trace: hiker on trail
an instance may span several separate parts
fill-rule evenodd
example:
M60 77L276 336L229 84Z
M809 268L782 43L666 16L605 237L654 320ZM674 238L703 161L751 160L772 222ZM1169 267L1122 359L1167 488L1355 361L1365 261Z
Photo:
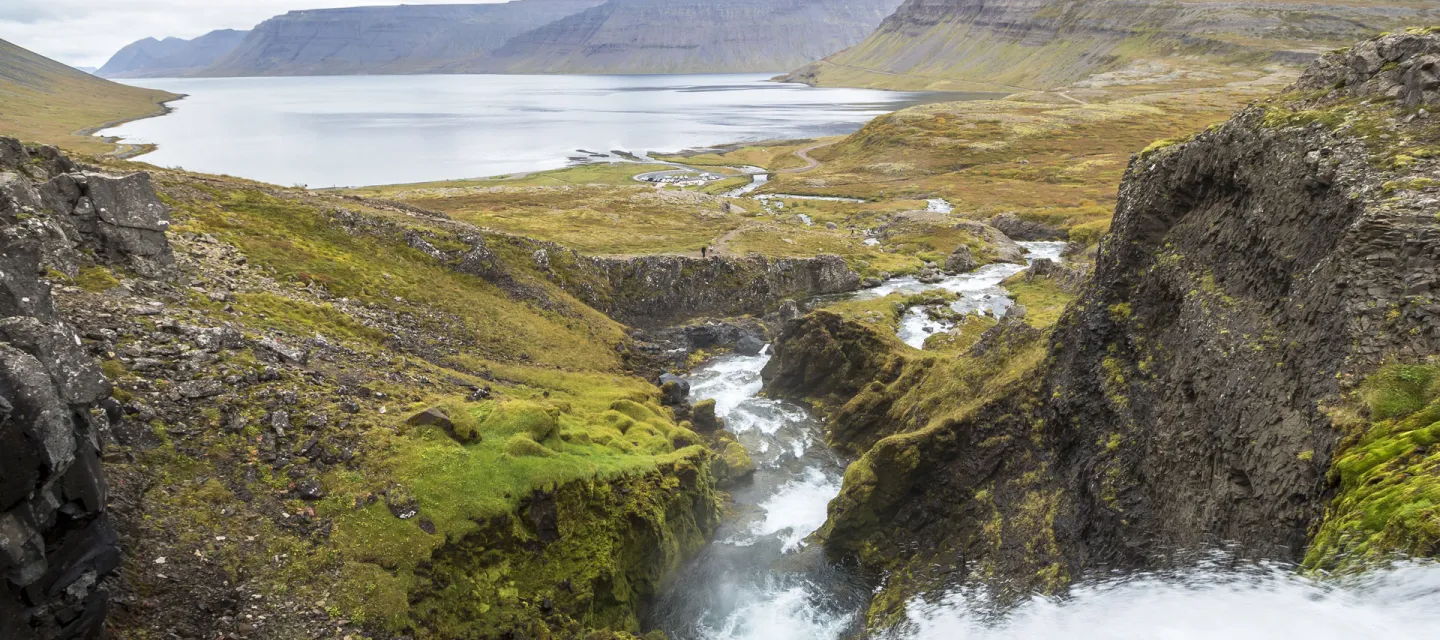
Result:
M708 246L702 246L701 252L702 256L702 259L707 257L708 251Z

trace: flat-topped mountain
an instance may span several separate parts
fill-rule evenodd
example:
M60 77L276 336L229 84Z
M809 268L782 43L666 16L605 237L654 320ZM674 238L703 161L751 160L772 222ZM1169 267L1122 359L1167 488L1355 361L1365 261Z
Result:
M496 52L508 72L608 73L746 72L795 67L859 42L899 4L897 0L741 0L719 3L706 0L613 0L517 37Z
M214 31L190 40L171 37L160 40L148 38L133 43L121 49L96 73L105 77L121 78L132 77L163 77L187 75L211 65L235 49L250 32L226 29Z
M248 32L215 32L192 41L148 38L123 48L100 72L115 77L179 76L200 77L449 73L644 73L767 72L795 68L860 42L899 4L901 0L739 0L721 3L698 0L517 0L493 4L360 7L295 11L269 19Z
M1079 3L1056 0L906 0L870 37L858 45L791 73L785 78L817 85L856 86L898 89L1043 89L1066 85L1097 72L1116 70L1136 62L1169 58L1198 59L1227 63L1302 62L1357 38L1409 24L1424 24L1440 18L1440 7L1426 0L1281 2L1194 0L1093 0Z
M504 44L509 38L598 4L601 0L518 0L506 3L466 5L435 5L350 8L294 11L263 22L225 58L192 75L207 76L387 74L450 72L476 70L485 64L490 52Z

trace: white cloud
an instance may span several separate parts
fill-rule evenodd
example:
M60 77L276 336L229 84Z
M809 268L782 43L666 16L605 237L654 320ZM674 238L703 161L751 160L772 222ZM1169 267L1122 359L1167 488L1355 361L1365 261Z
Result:
M192 38L216 29L248 29L270 17L293 10L336 7L411 4L478 4L503 0L329 0L0 0L0 38L49 57L77 66L100 66L119 48L145 37L169 37Z

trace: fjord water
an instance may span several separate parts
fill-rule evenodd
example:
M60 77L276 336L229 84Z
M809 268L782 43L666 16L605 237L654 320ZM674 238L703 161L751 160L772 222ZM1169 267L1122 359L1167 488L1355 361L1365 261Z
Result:
M499 175L560 168L585 151L667 152L746 141L806 138L852 132L875 116L923 102L989 97L985 94L906 93L856 89L821 89L766 81L770 74L712 74L706 75L584 76L470 75L140 79L125 82L189 95L169 115L128 123L99 133L134 143L157 144L158 150L142 158L152 164L315 188L403 183Z

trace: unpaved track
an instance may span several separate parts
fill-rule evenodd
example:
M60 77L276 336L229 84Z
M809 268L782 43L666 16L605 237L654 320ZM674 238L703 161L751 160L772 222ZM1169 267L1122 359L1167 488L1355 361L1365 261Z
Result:
M810 156L809 153L816 150L837 144L840 140L831 141L816 144L794 151L794 155L807 162L806 166L797 168L785 169L778 171L777 173L791 174L808 172L817 168L822 165L820 161Z

